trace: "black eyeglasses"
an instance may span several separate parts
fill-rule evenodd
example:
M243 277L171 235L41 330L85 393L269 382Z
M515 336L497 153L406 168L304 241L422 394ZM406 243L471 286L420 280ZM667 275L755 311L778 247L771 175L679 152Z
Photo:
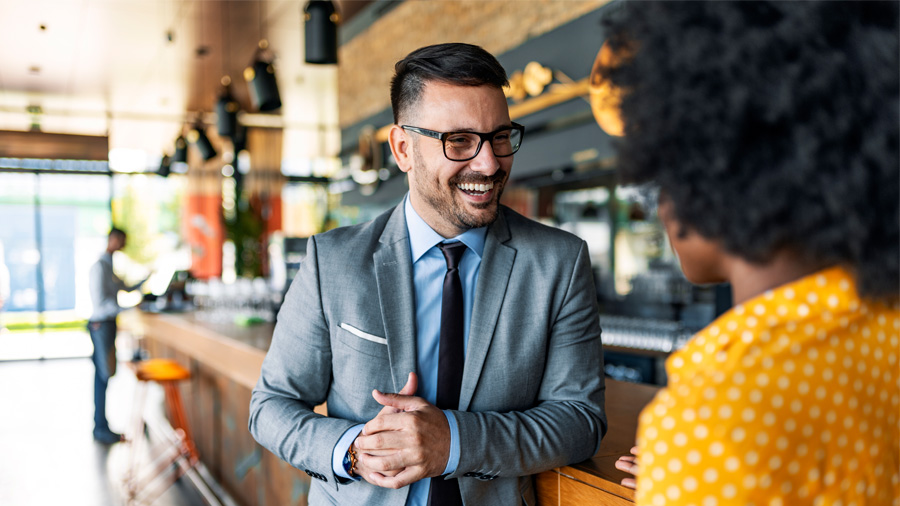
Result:
M524 126L513 122L511 126L501 128L489 133L469 132L439 132L422 128L406 125L401 126L402 129L432 138L441 140L445 157L452 161L467 161L477 157L485 140L490 143L494 156L499 157L510 157L518 151L524 134Z

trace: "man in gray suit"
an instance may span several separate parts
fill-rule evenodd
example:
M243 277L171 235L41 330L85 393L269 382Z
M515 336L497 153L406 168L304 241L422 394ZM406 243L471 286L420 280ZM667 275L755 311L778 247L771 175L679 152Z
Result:
M602 351L595 291L585 243L573 235L535 223L498 204L525 129L511 121L503 90L507 75L495 58L479 47L466 44L443 44L419 49L397 63L391 89L394 119L389 142L400 169L408 174L410 190L403 203L370 222L317 235L308 240L308 254L287 295L251 402L250 431L263 446L313 478L309 504L384 505L534 505L533 474L594 456L606 429ZM314 413L313 407L327 401L328 417Z

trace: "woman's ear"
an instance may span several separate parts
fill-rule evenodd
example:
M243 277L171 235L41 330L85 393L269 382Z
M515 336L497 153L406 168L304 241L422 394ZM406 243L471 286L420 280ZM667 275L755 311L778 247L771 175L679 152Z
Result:
M388 139L390 148L399 168L403 172L409 172L413 165L412 160L413 156L411 143L407 134L399 125L393 125L390 130Z
M725 267L730 258L718 241L705 238L695 230L681 223L676 216L675 207L671 200L661 195L659 202L658 213L671 245L680 263L683 272L686 278L693 283L698 284L720 283L728 281Z

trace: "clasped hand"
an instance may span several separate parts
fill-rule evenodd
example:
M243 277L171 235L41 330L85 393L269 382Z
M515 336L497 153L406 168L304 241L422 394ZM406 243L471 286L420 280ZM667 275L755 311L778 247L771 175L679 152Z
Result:
M410 372L407 383L399 393L389 395L374 389L372 397L384 407L375 418L368 422L352 445L358 456L356 473L368 482L381 487L397 489L424 478L438 476L444 471L450 454L450 429L446 417L442 411L422 398L413 396L417 388L417 375Z

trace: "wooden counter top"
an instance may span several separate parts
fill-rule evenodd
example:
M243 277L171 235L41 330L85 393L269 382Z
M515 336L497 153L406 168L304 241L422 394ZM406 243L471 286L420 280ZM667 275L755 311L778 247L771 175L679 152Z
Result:
M599 452L592 459L559 469L558 471L575 479L633 501L634 490L619 485L622 479L631 476L617 469L614 465L619 456L629 454L630 450L635 444L638 417L641 410L653 399L660 387L629 383L606 379L606 412L609 424L609 429L602 442Z
M250 327L241 327L231 324L213 323L200 320L193 313L165 314L130 311L122 317L123 325L137 335L150 336L159 341L197 359L223 376L249 389L253 389L259 377L263 360L271 340L274 324L262 324Z

